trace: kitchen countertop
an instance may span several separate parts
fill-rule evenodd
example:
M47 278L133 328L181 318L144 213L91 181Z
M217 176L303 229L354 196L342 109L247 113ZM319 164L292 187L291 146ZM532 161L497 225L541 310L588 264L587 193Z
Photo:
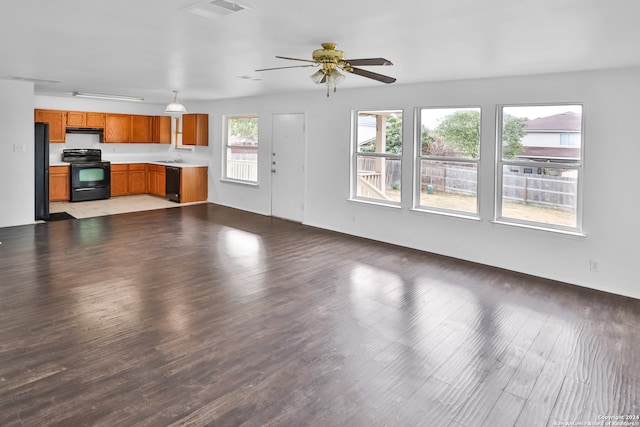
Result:
M138 164L142 163L147 164L151 164L167 166L172 166L181 168L198 167L208 167L208 162L201 160L188 160L180 162L171 161L155 160L142 160L138 159L124 160L115 160L103 159L104 161L108 161L112 164ZM55 161L50 161L50 166L68 166L71 164L68 162L64 162L60 160Z

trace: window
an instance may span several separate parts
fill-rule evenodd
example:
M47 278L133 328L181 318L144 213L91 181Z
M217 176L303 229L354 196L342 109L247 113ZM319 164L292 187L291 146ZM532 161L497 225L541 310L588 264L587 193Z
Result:
M561 133L560 136L560 145L563 146L578 146L580 142L579 143L579 139L580 135L577 133Z
M497 173L498 190L496 212L496 218L502 221L540 226L548 228L573 231L581 231L581 216L579 198L580 179L582 172L582 105L538 105L536 106L501 106L498 112L501 125L499 129L499 149Z
M352 194L359 199L369 199L390 204L399 204L401 200L401 165L402 143L402 111L360 111L355 114L355 134L353 163Z
M419 145L416 172L416 207L439 211L476 215L478 211L478 167L480 155L480 122L481 112L480 108L468 108L425 108L418 110L417 118L419 133L418 139Z
M233 116L227 118L227 130L224 157L226 161L226 166L224 169L224 178L228 179L253 183L257 183L258 159L258 116Z

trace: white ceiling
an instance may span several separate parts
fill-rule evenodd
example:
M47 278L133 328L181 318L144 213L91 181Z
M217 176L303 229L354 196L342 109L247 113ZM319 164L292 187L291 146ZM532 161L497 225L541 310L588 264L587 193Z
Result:
M336 42L349 58L384 57L395 63L393 67L361 67L398 78L395 84L620 67L640 65L640 0L425 0L419 1L345 0L302 1L298 0L242 0L238 3L249 7L240 12L211 19L188 12L191 6L211 10L210 1L180 0L3 0L0 4L0 79L14 76L63 81L59 83L36 83L36 94L70 96L72 91L81 91L140 96L150 103L170 102L172 90L180 90L179 100L207 100L316 89L320 97L325 91L307 78L315 69L305 68L258 72L254 69L304 64L275 58L276 55L310 59L312 50L320 48L321 42ZM349 74L341 87L378 86L382 83Z

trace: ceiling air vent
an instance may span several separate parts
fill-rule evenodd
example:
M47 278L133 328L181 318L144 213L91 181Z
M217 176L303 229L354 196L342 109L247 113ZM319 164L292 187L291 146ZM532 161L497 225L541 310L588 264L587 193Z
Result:
M250 8L247 5L225 0L206 0L184 8L186 11L193 14L210 19L214 19Z
M245 9L245 7L239 4L234 2L230 2L223 0L214 0L209 3L213 5L227 10L231 12L237 12Z

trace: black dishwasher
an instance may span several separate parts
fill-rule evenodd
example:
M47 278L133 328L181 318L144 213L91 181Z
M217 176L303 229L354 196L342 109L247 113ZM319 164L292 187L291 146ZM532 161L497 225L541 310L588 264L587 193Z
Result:
M166 166L166 196L168 200L180 203L180 168L176 167Z

